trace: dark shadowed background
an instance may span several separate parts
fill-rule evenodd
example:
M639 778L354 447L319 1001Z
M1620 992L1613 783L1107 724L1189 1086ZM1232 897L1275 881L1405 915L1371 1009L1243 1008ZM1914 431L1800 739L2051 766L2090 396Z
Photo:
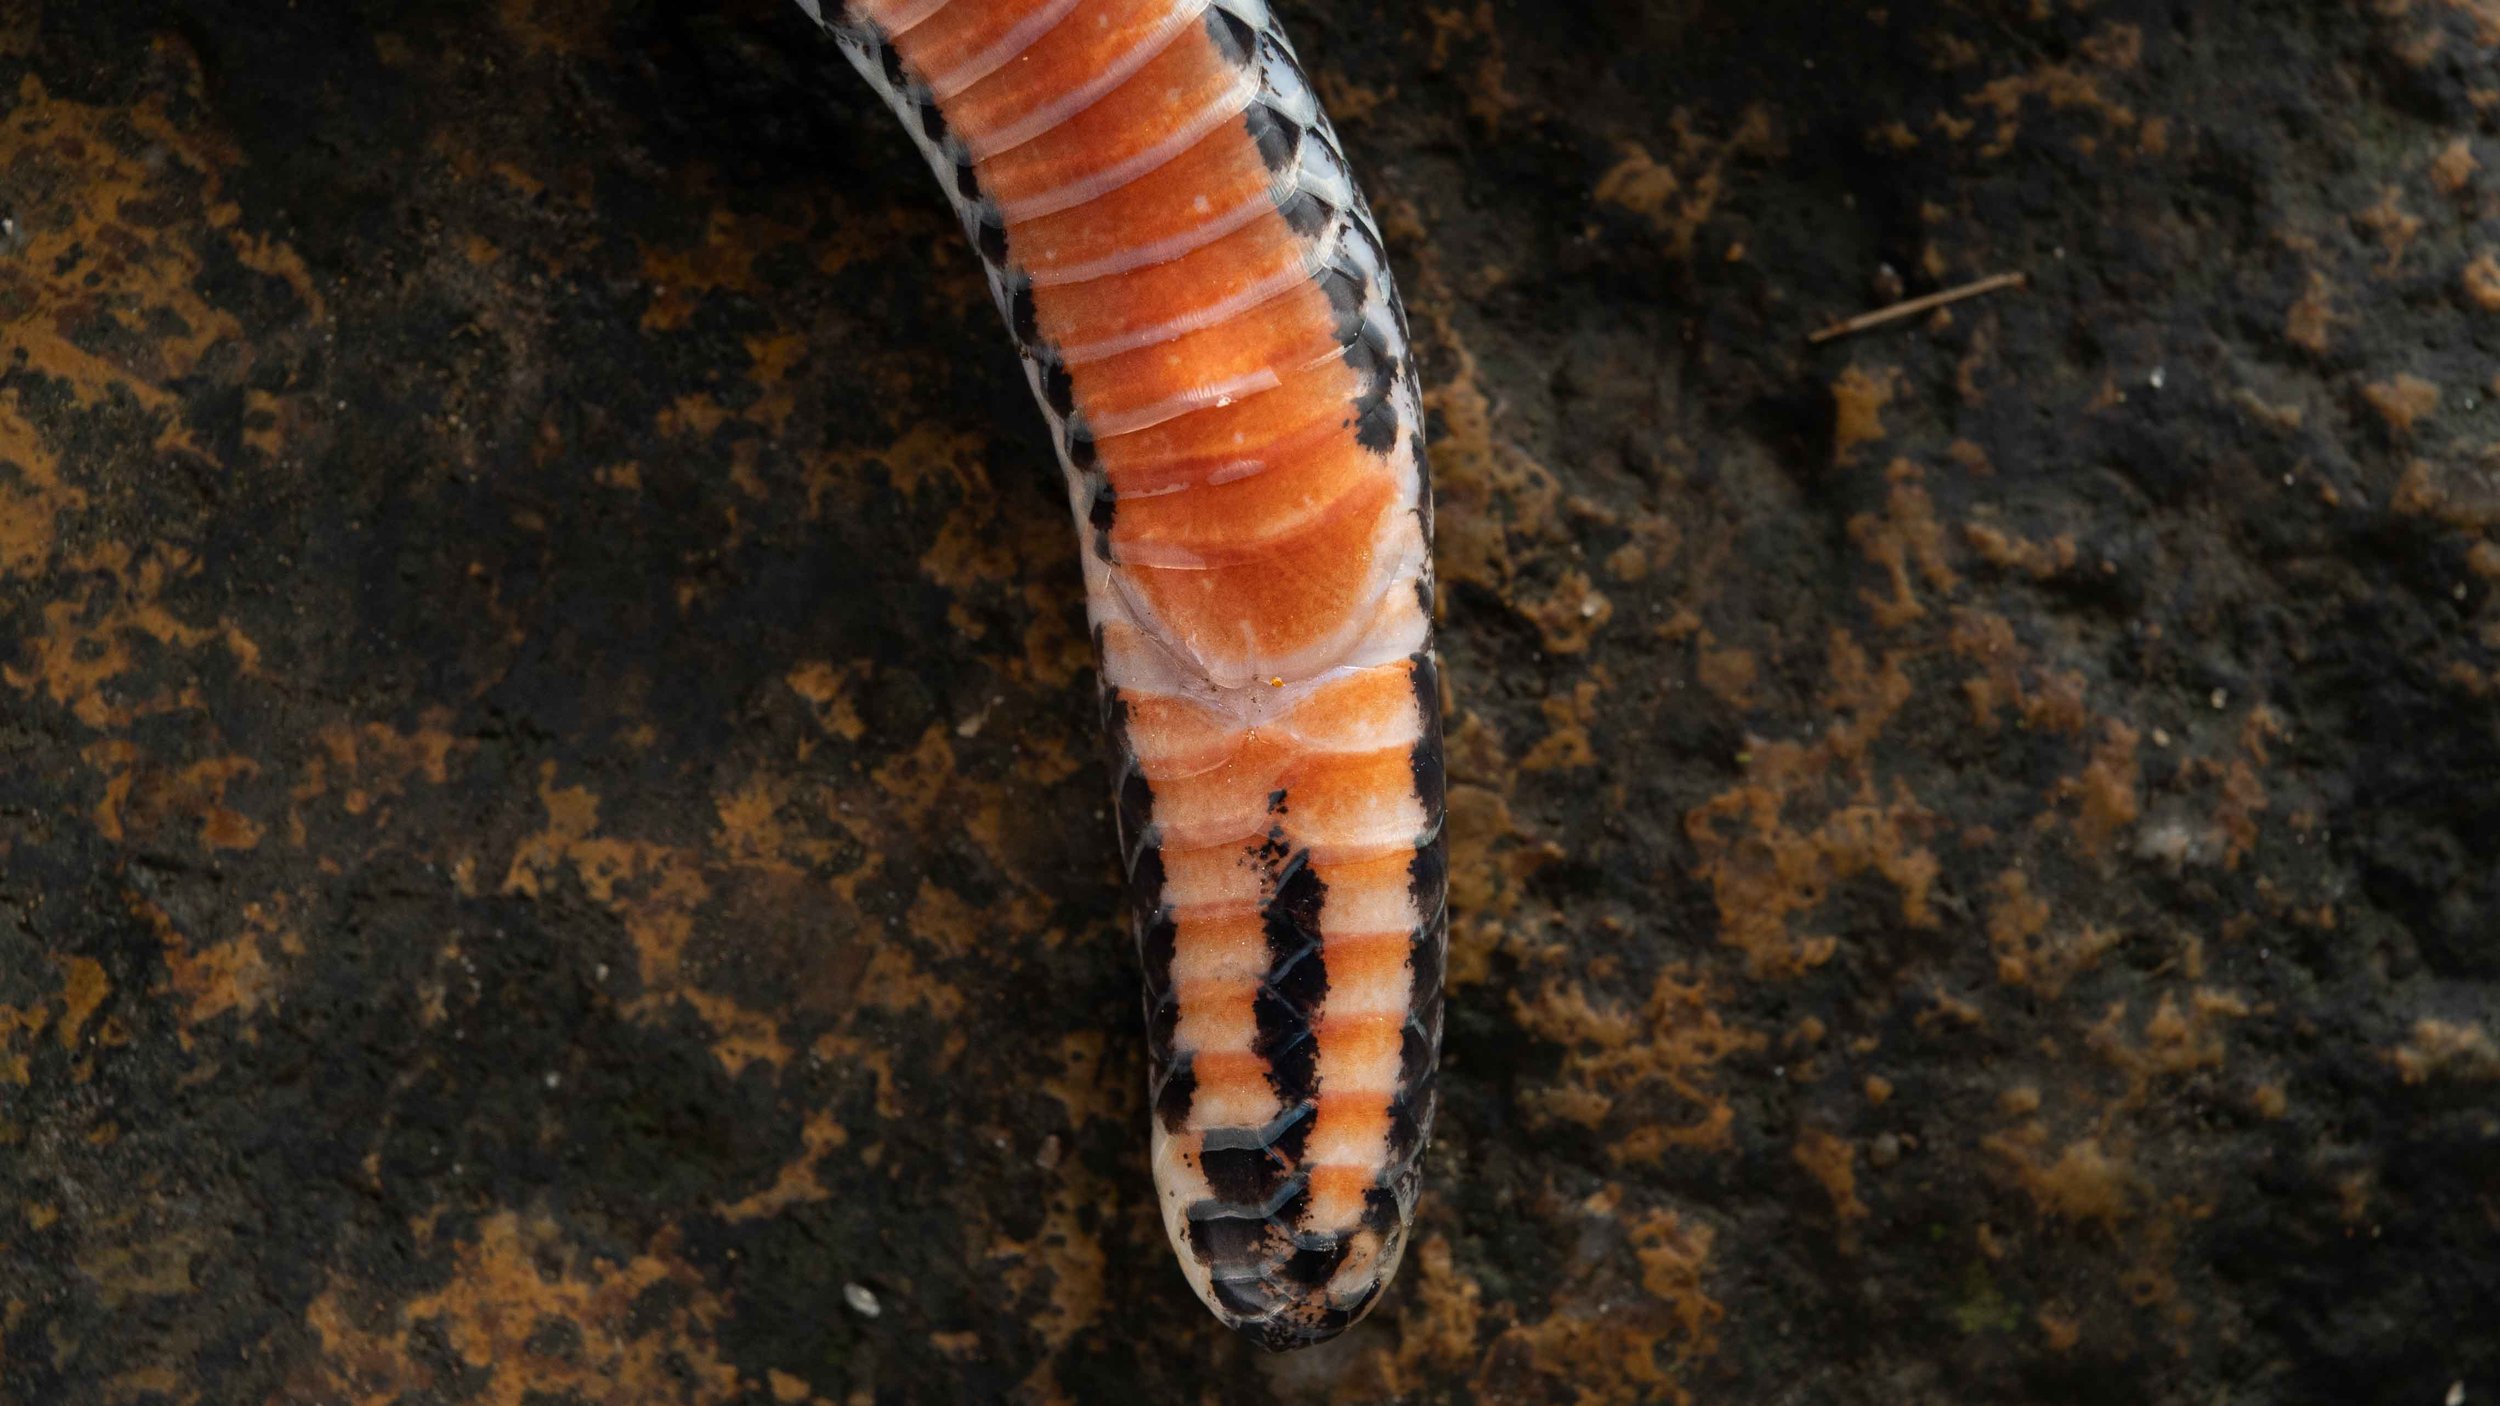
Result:
M1215 1326L1173 1269L1147 1190L1135 985L1116 890L1071 529L1049 451L976 269L916 154L795 7L771 0L465 0L461 3L0 0L0 1401L46 1406L218 1403L1861 1403L2482 1401L2500 1390L2500 16L2485 0L1685 0L1284 6L1388 229L1423 356L1439 484L1457 921L1444 1109L1415 1251L1385 1308L1334 1346L1273 1360ZM2003 271L2030 284L1819 347L1805 334L1841 316Z

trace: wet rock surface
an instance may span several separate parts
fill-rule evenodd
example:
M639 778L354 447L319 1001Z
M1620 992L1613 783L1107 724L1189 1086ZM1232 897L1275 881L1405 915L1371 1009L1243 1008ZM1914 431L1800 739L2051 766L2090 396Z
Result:
M1449 667L1455 935L1445 1103L1416 1250L1383 1311L1328 1349L1272 1360L1214 1325L1183 1290L1147 1198L1135 984L1119 916L1072 535L1048 450L974 265L906 141L787 4L540 0L432 5L13 0L0 32L0 1399L41 1403L1210 1401L2436 1402L2500 1389L2500 173L2500 24L2471 3L1290 4L1291 19L1387 224L1432 388ZM1807 333L1860 310L2007 271L2028 283L1827 344Z

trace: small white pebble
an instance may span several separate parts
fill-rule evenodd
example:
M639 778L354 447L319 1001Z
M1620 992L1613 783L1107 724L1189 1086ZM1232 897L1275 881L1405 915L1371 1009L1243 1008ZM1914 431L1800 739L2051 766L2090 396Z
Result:
M2151 389L2158 391L2164 387L2166 376L2166 368L2157 365L2150 372L2147 379Z
M2211 707L2218 711L2224 709L2228 702L2228 695L2224 689L2216 688L2211 693L2208 700Z
M2463 1406L2467 1398L2465 1385L2462 1380L2452 1381L2445 1394L2443 1406Z
M847 1282L842 1287L842 1295L847 1307L864 1318L875 1319L882 1313L882 1307L874 1293L864 1286L855 1282Z
M594 970L595 979L603 981L607 979L610 973L610 969L607 963L598 963Z
M2468 588L2465 584L2460 582L2452 588L2452 597L2460 602L2468 597Z
M545 1087L551 1091L560 1087L561 1077L558 1072L548 1072L544 1077Z
M2167 748L2171 742L2171 738L2165 729L2156 727L2152 732L2151 736L2154 743L2157 747Z

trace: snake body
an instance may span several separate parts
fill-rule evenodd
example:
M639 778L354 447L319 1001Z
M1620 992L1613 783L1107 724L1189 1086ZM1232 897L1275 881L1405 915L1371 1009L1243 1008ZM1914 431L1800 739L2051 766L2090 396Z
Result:
M1054 435L1080 535L1148 1027L1153 1167L1164 1222L1186 1278L1217 1317L1275 1349L1338 1334L1377 1302L1405 1248L1434 1109L1447 920L1439 688L1432 634L1431 501L1410 339L1378 232L1304 71L1264 0L851 0L839 10L800 0L901 118L960 214Z

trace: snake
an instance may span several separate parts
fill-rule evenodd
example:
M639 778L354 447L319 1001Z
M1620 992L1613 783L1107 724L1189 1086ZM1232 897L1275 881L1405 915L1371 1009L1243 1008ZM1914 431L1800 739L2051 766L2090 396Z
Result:
M1339 1335L1381 1300L1410 1238L1435 1110L1448 925L1441 675L1434 637L1431 490L1415 356L1380 231L1297 53L1264 0L796 0L896 114L961 219L1052 435L1078 533L1131 927L1142 973L1152 1172L1161 1218L1186 1281L1219 1320L1271 1350L1298 1349Z

